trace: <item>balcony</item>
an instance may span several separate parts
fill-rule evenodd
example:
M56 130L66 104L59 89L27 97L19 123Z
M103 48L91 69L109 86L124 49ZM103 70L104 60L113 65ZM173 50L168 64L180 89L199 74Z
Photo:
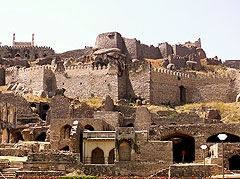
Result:
M114 140L115 138L115 133L117 132L113 131L84 131L83 135L83 139L88 140Z

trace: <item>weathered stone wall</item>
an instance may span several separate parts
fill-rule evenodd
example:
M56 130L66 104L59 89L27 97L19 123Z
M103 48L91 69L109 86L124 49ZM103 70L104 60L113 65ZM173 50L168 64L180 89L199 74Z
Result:
M173 54L173 50L171 45L170 45L166 42L158 44L158 47L163 58L167 58L169 55Z
M5 69L0 67L0 86L4 86L5 84Z
M109 32L107 33L99 34L97 37L95 44L95 48L102 49L107 48L105 49L110 48L118 48L122 50L123 52L124 50L124 44L122 39L121 34L120 34L117 32Z
M135 63L128 68L129 74L129 78L127 82L127 96L130 97L136 98L138 95L141 99L145 99L148 103L150 100L150 63L145 62L141 62L139 63Z
M205 102L216 101L231 102L235 101L236 93L233 88L233 82L230 77L220 76L196 76L191 74L159 69L153 69L151 72L151 103L154 104L171 103L180 104L180 86L183 86L186 90L186 102Z
M223 65L231 68L240 69L240 60L226 60L223 64Z
M4 46L0 46L0 58L16 58L14 57L25 59L34 59L41 58L54 55L55 53L53 49L49 47L36 47L38 46L32 47L20 47Z
M94 69L93 70L91 66L75 66L77 67L72 67L66 68L65 72L59 73L55 73L56 77L57 87L61 89L61 88L65 88L66 90L65 95L71 97L79 97L82 99L87 99L91 97L100 98L104 97L102 96L110 95L113 99L117 100L118 98L118 77L117 72L110 72L109 69Z
M174 55L184 56L192 54L196 54L196 47L188 47L181 45L173 45L173 51Z

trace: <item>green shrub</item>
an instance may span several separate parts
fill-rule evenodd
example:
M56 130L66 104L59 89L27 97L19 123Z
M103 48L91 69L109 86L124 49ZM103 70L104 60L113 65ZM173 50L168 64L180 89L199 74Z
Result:
M62 176L59 178L64 179L97 179L97 177L95 176L91 176L85 175L87 176L83 175L78 175L76 176Z

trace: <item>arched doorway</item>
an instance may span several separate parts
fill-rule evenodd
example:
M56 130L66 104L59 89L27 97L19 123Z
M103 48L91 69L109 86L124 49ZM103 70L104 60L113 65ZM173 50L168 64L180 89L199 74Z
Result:
M97 147L98 148L96 148L92 151L91 160L91 164L104 164L104 154L103 150Z
M44 142L46 138L46 133L44 132L40 134L35 140L36 141L43 141Z
M90 125L86 125L84 128L90 131L94 131L94 127Z
M219 141L221 140L217 137L218 135L219 134L223 134L223 133L227 135L226 141L225 139L224 142L229 142L233 143L236 142L240 142L240 137L235 135L223 132L221 133L219 133L215 135L213 135L207 138L207 142L217 143L221 143L223 141Z
M124 142L120 144L119 149L119 161L131 161L131 148L129 143L125 142Z
M112 149L109 153L108 164L113 164L115 159L114 154L114 149Z
M229 163L229 170L240 170L240 156L239 155L236 155L232 156L232 157L228 159Z
M186 102L186 88L183 86L181 86L179 87L180 91L180 104L185 104Z
M173 159L175 163L190 163L194 161L195 159L195 141L193 137L183 134L179 133L176 133L169 135L162 139L165 141L172 141L173 143Z

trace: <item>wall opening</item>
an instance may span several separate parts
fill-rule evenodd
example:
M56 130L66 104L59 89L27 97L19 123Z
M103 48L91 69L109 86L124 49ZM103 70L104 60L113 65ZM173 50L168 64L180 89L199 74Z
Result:
M48 104L40 103L39 115L42 120L46 121L47 117L47 111L49 110L50 106Z
M35 54L35 59L39 58L39 55L37 54Z
M183 86L178 87L180 88L180 104L185 104L186 102L186 88Z
M21 140L22 141L24 141L23 137L21 133L22 132L17 132L16 135L16 143Z
M46 138L46 133L44 132L40 134L35 140L36 141L43 141L44 142Z
M114 154L114 149L112 149L109 153L108 164L114 164L115 157Z
M229 160L229 170L240 170L240 156L239 155L235 155L230 158L229 158L228 162Z
M61 149L59 150L64 151L69 151L69 149L70 151L69 146L66 146Z
M71 128L73 128L69 125L65 125L63 128L62 135L63 139L69 139L70 137Z
M84 128L90 131L94 131L94 127L90 125L86 125Z
M21 57L20 54L16 54L15 57Z
M232 143L236 142L240 142L240 137L235 135L223 132L221 134L223 133L227 135L227 137L225 141L223 142L230 142ZM219 136L217 135L221 133L218 133L218 134L211 136L207 138L207 142L217 143L221 143L221 142L217 136Z
M172 141L173 143L173 159L175 163L190 163L194 161L195 159L195 141L193 137L183 134L179 133L175 133L168 136L163 139L165 141Z
M119 161L131 161L131 148L129 143L125 142L124 142L120 144L119 149Z
M134 124L132 123L130 123L125 126L127 127L134 127Z
M103 150L97 147L97 148L92 151L91 160L91 164L104 164L104 154Z

